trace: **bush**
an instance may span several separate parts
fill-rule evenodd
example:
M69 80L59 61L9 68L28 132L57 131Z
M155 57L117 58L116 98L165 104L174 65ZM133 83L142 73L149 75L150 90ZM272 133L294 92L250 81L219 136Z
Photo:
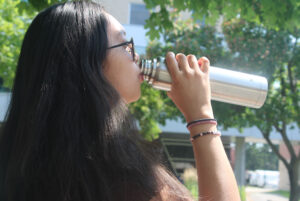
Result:
M197 199L198 199L198 185L197 181L196 181L192 179L185 181L184 184L191 193L194 198Z
M246 201L246 195L245 186L239 186L239 190L241 201Z

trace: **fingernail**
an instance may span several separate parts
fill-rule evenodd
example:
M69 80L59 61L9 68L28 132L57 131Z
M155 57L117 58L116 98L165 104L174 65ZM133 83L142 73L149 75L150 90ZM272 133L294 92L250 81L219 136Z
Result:
M201 66L204 64L205 65L210 65L210 60L209 62L208 58L205 57L201 57L198 61L198 65Z
M198 65L201 66L202 64L202 62L200 58L198 61Z
M169 52L169 54L171 57L175 57L175 54L173 52Z

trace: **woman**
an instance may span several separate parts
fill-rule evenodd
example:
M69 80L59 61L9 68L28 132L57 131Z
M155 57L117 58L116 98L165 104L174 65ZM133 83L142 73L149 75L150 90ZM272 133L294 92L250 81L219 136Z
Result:
M138 134L133 120L128 113L127 105L139 99L141 79L140 71L137 65L138 55L134 53L133 41L126 41L124 28L115 18L104 11L98 4L87 1L78 1L54 5L38 14L30 26L24 38L18 63L10 107L3 130L0 143L0 199L8 201L63 201L136 200L192 200L187 190L163 166L151 148ZM188 55L168 53L166 57L167 65L173 79L172 91L168 95L182 112L188 122L198 119L208 118L214 119L210 101L209 76L209 61L205 58L201 59L202 64L200 69L194 55ZM194 140L193 144L199 179L200 200L240 200L234 177L219 136L207 135ZM191 137L206 131L214 131L217 125L209 123L190 126Z

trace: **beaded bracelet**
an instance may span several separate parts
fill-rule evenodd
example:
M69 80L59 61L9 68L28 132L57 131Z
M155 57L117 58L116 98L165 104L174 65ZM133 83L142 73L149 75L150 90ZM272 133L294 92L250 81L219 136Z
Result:
M221 136L221 132L219 131L209 131L205 132L202 132L195 135L190 138L191 143L192 142L199 137L211 134L214 135Z
M195 120L188 123L187 124L186 126L188 129L195 125L204 124L208 124L206 123L210 124L214 124L217 125L217 120L215 119L198 119L200 120Z

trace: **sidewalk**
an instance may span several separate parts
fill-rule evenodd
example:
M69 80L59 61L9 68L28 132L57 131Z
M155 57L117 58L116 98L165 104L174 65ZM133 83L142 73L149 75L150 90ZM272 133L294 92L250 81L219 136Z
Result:
M275 189L261 188L249 186L247 186L246 189L246 200L249 201L288 201L288 198L286 198L280 195L274 194L269 193L276 190Z

